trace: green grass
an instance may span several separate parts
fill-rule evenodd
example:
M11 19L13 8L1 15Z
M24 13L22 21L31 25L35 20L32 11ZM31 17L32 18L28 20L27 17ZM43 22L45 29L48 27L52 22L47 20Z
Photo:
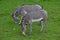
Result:
M45 1L42 1L42 0L36 0L35 2L34 0L0 0L0 40L60 40L60 1L59 0L45 0ZM11 17L11 14L15 8L19 5L22 5L22 4L36 4L36 3L43 6L43 7L48 12L48 27L49 29L48 29L48 33L45 33L45 26L43 32L38 31L40 30L39 25L37 25L38 23L33 23L33 32L31 37L29 36L29 26L27 27L27 33L25 37L24 36L22 36L22 34L21 34L21 29L20 26L18 24L14 24L12 17ZM15 28L15 30L14 29ZM34 1L34 2L33 1Z

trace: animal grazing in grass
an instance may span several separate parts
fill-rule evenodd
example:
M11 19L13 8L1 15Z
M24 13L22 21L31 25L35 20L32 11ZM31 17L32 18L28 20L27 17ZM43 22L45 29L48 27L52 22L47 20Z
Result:
M43 8L39 5L20 5L22 6L18 6L14 12L13 11L12 16L13 18L15 23L18 23L18 16L21 15L21 19L22 19L23 16L28 13L32 11L41 10ZM21 20L20 20L19 25L21 21Z
M47 25L46 26L46 32L48 32L47 17L47 13L44 9L43 10L41 6L37 5L22 5L18 7L17 8L12 14L13 20L14 18L15 23L18 23L18 17L20 14L21 16L22 14L21 19L19 23L21 23L22 33L24 35L26 35L26 24L27 22L30 26L30 34L32 34L32 22L40 22L41 26L41 30L40 31L44 30L43 29L43 24Z
M41 24L41 30L40 31L44 30L43 29L43 24L45 24L46 28L46 32L48 32L48 28L47 21L47 13L43 8L42 10L32 11L27 14L24 15L21 22L22 34L25 35L26 35L26 24L27 22L30 26L30 34L32 34L32 22L40 22Z

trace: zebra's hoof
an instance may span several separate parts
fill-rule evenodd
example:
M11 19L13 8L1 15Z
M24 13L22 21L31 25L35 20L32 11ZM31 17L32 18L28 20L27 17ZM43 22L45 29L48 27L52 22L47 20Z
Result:
M27 35L25 33L25 32L22 32L23 36Z

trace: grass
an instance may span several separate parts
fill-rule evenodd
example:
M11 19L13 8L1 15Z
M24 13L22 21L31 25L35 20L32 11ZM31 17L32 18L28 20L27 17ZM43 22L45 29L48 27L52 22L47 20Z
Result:
M35 0L0 0L0 40L60 40L60 0L55 1L57 0L44 0L46 1L39 0L33 1ZM33 23L33 32L31 38L29 35L29 25L27 28L27 34L24 38L24 36L22 36L21 31L21 29L19 25L18 24L14 24L13 20L11 16L11 14L15 8L19 5L24 4L36 4L36 3L43 6L44 9L47 10L48 14L48 29L49 27L48 31L49 29L48 33L45 33L45 26L43 32L38 31L40 30L39 25L36 25L39 23Z

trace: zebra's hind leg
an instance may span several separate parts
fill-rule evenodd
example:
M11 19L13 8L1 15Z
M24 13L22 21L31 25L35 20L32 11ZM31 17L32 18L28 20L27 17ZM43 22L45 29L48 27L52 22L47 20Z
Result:
M40 28L41 33L43 29L43 24L44 26L43 21L40 21L41 29Z

